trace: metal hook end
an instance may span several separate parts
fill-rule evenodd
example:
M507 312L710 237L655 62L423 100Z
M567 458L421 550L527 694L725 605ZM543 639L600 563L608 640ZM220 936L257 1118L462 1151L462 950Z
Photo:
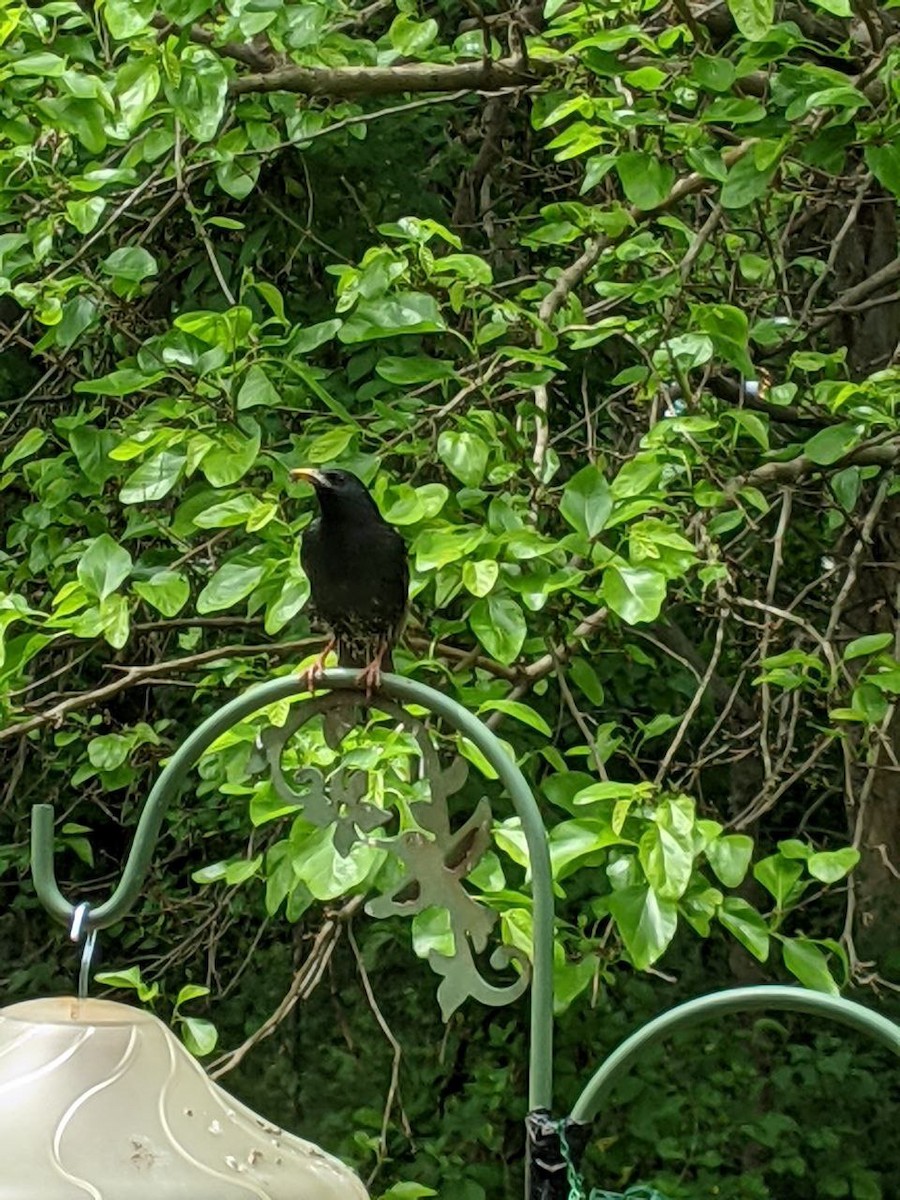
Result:
M89 903L83 902L74 908L69 931L69 936L72 941L77 943L81 940L82 932L89 909Z

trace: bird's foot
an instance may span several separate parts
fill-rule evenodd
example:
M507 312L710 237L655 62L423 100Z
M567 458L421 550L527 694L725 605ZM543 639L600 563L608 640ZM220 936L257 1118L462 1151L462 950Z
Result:
M311 695L315 695L316 687L324 675L325 667L325 662L329 654L334 650L336 642L332 639L325 647L322 652L311 665L300 672L300 677L304 682Z
M371 703L373 693L379 689L381 685L381 678L380 661L377 659L369 663L357 677L357 684L365 684L366 701Z
M388 648L384 643L373 659L357 677L357 684L365 684L366 699L367 703L371 702L373 693L381 688L381 665Z

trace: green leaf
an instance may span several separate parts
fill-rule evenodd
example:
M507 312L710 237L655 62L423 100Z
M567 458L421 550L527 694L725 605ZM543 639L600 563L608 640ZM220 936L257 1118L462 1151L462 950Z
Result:
M576 686L591 703L598 707L604 703L605 695L603 686L596 672L585 658L574 658L568 665L568 674Z
M845 847L834 851L820 852L810 855L806 862L807 869L812 876L825 883L833 883L843 878L856 867L860 859L859 851L851 847Z
M667 74L657 68L648 65L626 73L624 77L625 83L645 91L656 91L668 80Z
M768 857L757 863L752 874L774 898L779 909L783 909L792 890L802 874L803 868L801 863L795 860L786 858L779 853Z
M93 540L78 562L77 575L89 595L101 601L113 593L128 576L132 568L132 558L128 551L116 543L114 539L107 534L103 534Z
M493 281L493 273L489 264L475 254L449 254L436 259L431 273L437 277L450 275L469 283L489 288Z
M149 388L156 382L165 377L166 372L160 371L150 374L130 368L115 371L95 380L81 380L74 385L75 392L119 397Z
M433 43L438 35L439 29L437 22L430 18L422 22L418 22L405 13L401 13L392 22L388 34L392 47L405 57L417 57Z
M593 539L604 527L612 511L613 501L610 486L599 467L591 465L581 469L566 483L560 507L563 516L576 530Z
M646 211L654 209L661 205L667 198L676 178L675 168L659 156L637 151L623 153L616 160L616 169L627 199L637 208Z
M735 367L746 377L753 377L754 369L748 353L749 325L746 314L736 307L725 304L705 304L694 306L693 315L701 330L710 336L714 346L721 358Z
M218 569L199 594L197 601L197 613L204 614L228 609L247 597L256 587L264 574L264 568L256 566L243 566L237 563L227 563Z
M210 1054L216 1047L218 1040L218 1033L216 1028L210 1021L193 1017L182 1017L179 1023L180 1027L179 1031L186 1046L193 1055L200 1057Z
M655 620L659 614L666 594L666 583L665 576L654 570L639 568L611 566L605 568L600 594L605 603L628 624L636 624L640 622Z
M639 970L644 970L660 958L674 937L677 927L678 911L676 901L658 897L647 884L635 884L613 892L609 896L607 902L626 949L635 967Z
M80 200L68 200L65 205L66 216L69 222L81 233L88 234L95 228L106 207L106 200L98 196L93 196Z
M320 464L335 460L345 451L356 433L356 427L339 426L328 430L314 439L310 444L305 455L308 462L312 464Z
M400 293L394 296L360 302L352 315L343 325L339 333L339 340L347 345L390 337L400 334L418 334L443 332L446 327L436 300L432 296L422 293Z
M777 162L763 169L759 168L752 154L748 153L730 167L721 192L721 202L724 208L733 209L745 207L764 197L769 190L769 186L777 168Z
M748 870L754 847L753 839L744 835L724 835L716 838L706 846L704 852L716 877L727 887L736 888L742 883Z
M134 130L140 123L158 93L161 82L160 72L155 62L150 58L134 58L124 64L117 74L115 82L115 91L124 121L129 130Z
M141 981L141 972L139 967L135 966L120 971L98 972L95 976L96 981L106 986L122 989L137 989Z
M527 631L525 619L519 604L509 596L492 594L476 602L471 611L469 621L471 628L489 654L505 665L510 665L518 656L523 646Z
M900 198L900 148L896 143L879 146L867 144L864 151L865 160L868 167L883 186L896 196Z
M253 495L248 493L242 493L224 502L203 509L193 516L193 524L199 528L226 528L245 525L250 515L257 510L259 503Z
M774 16L774 0L727 0L728 7L740 32L749 40L754 41L762 40L768 33L773 24Z
M332 319L306 328L297 330L291 340L290 351L292 356L303 356L307 355L332 339L342 326L342 321L338 319Z
M562 822L551 829L549 835L549 846L553 879L560 881L572 874L583 865L601 864L606 858L605 852L609 847L622 844L623 840L605 820L589 818L579 818Z
M477 547L486 537L486 530L480 526L446 526L442 528L423 530L416 538L413 544L417 571L425 572L445 566L458 560Z
M482 481L487 468L489 453L488 447L481 437L474 433L445 431L441 433L438 439L438 455L451 472L468 487L478 487Z
M693 841L694 819L693 803L680 798L667 797L657 808L653 821L644 832L639 842L639 860L649 883L657 897L676 900L683 896L690 882L693 869Z
M799 839L781 839L777 844L777 848L782 855L786 858L806 861L814 852L811 846Z
M478 709L479 715L484 712L499 711L527 725L548 737L552 737L552 730L544 718L529 706L520 702L507 699L497 699L484 702Z
M153 256L141 246L118 248L99 264L102 270L116 279L137 283L148 277L158 273L158 266Z
M386 356L380 359L375 368L377 374L389 382L399 386L412 385L449 379L456 375L452 363L422 355L403 357Z
M669 369L672 363L686 370L703 365L712 358L714 350L712 339L705 335L689 333L675 336L664 341L653 356L654 367L662 371Z
M257 406L272 407L281 404L281 397L261 365L254 364L248 370L237 396L237 410L242 410Z
M246 437L235 429L227 427L216 432L216 446L203 456L200 466L209 483L218 488L231 486L241 480L257 460L260 447L260 432L257 426L254 436ZM249 423L252 418L245 418Z
M130 617L127 599L123 595L115 594L106 597L100 602L99 609L100 628L109 644L118 650L127 643L130 627Z
M426 1197L437 1196L437 1192L430 1188L417 1183L407 1182L401 1182L394 1185L380 1197L380 1200L422 1200Z
M88 758L91 764L99 770L108 772L116 770L126 762L134 746L135 738L122 734L113 733L92 738L89 742L87 748Z
M173 489L179 480L186 465L186 455L182 452L162 451L141 464L126 481L119 493L119 498L122 504L140 504L162 499Z
M860 440L859 428L855 423L845 422L838 425L826 427L815 434L804 444L803 453L818 465L831 465L839 460L858 444Z
M180 79L176 87L167 77L164 87L167 98L173 106L176 115L192 138L200 142L210 141L217 133L224 112L228 83L228 73L220 58L212 52L189 44L181 53Z
M262 864L262 855L257 855L249 859L240 859L229 862L226 866L224 880L230 886L239 886L256 877Z
M73 297L63 305L62 318L53 331L56 345L63 349L70 349L82 334L94 324L99 310L94 301L83 295Z
M6 471L16 463L32 456L44 445L48 436L48 431L34 426L25 432L23 436L16 442L3 459L0 470Z
M667 899L676 900L684 894L690 881L693 866L690 842L686 845L664 829L652 824L643 834L639 846L639 857L648 880L656 894Z
M156 8L155 0L105 0L102 9L104 19L113 37L118 40L128 40L146 29Z
M204 985L190 984L186 984L180 988L175 1003L175 1008L178 1009L182 1005L193 999L210 995L210 988Z
M782 953L785 966L805 987L833 995L839 995L839 989L829 969L826 955L809 939L782 937Z
M64 74L66 67L66 59L47 51L28 54L14 59L5 67L15 74L29 76L41 76L47 78L59 77Z
M271 636L278 632L301 610L308 600L310 592L309 581L297 562L291 561L285 574L284 582L279 593L268 605L264 624L265 632Z
M293 864L296 877L304 883L314 897L319 900L332 900L357 888L386 857L386 851L362 842L355 843L346 856L339 854L333 844L334 826L317 830L305 843L300 853L295 856Z
M758 961L765 962L768 957L770 936L768 927L762 916L747 902L737 897L728 897L723 902L717 914L719 921Z
M499 573L499 566L497 562L492 560L478 560L474 561L466 561L463 565L462 576L464 585L469 592L477 597L484 597L491 591L497 580Z
M894 634L886 633L868 635L855 639L848 644L843 655L844 662L878 653L892 645L894 640Z
M155 573L150 579L138 582L133 585L133 591L165 617L174 617L180 612L190 595L190 587L187 579L175 570L163 570Z

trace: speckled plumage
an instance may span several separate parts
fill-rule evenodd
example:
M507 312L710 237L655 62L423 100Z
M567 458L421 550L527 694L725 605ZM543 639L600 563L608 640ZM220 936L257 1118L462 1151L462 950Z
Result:
M320 513L302 534L300 561L309 579L313 609L332 632L341 666L363 668L392 669L391 651L402 630L406 613L409 578L405 543L397 531L383 519L363 483L347 471L306 472L302 476L315 487Z

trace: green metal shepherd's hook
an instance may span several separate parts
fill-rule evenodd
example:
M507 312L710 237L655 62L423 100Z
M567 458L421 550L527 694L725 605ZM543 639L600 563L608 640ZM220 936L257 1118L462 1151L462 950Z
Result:
M648 1046L675 1030L719 1015L772 1008L805 1013L841 1023L868 1034L900 1055L900 1027L864 1006L841 998L794 987L762 986L721 992L695 999L664 1013L631 1036L601 1064L581 1094L569 1118L561 1122L552 1117L552 1069L554 913L551 868L546 830L532 792L516 763L486 725L449 697L416 681L390 674L382 678L382 692L392 700L422 706L470 740L492 765L519 815L529 854L533 903L533 967L530 1024L528 1165L525 1195L542 1200L563 1200L568 1195L567 1174L575 1166L567 1148L569 1144L579 1158L588 1128L614 1085ZM263 708L309 690L298 676L286 676L255 687L218 710L191 734L168 762L146 800L121 880L111 896L96 908L76 907L61 894L54 872L54 808L47 803L33 806L32 873L37 896L52 917L73 931L92 933L123 919L140 895L168 806L181 792L190 769L213 742L234 725ZM324 673L323 685L334 690L358 690L356 670L336 669Z
M430 687L401 676L387 674L382 677L382 693L402 703L420 705L468 738L482 753L498 775L520 817L529 852L533 901L533 949L530 1027L530 1108L550 1109L552 1101L553 957L554 912L550 862L546 831L536 802L520 769L491 730L457 702ZM184 786L189 771L211 744L231 727L264 707L309 691L304 681L295 674L260 684L227 704L198 727L174 753L153 787L143 809L121 879L109 899L86 913L81 926L85 933L110 926L123 918L137 901L150 865L165 814ZM32 808L32 875L37 896L53 918L71 930L76 908L61 893L54 871L54 808L40 803ZM356 670L334 669L325 672L321 684L335 690L358 690Z
M900 1026L877 1012L841 997L796 987L777 985L761 985L721 991L687 1001L653 1019L625 1040L603 1061L581 1093L567 1119L552 1123L551 1170L531 1188L530 1196L542 1200L585 1200L585 1190L577 1167L586 1145L590 1128L616 1086L648 1048L677 1031L732 1014L777 1010L805 1014L844 1025L870 1037L900 1056Z

